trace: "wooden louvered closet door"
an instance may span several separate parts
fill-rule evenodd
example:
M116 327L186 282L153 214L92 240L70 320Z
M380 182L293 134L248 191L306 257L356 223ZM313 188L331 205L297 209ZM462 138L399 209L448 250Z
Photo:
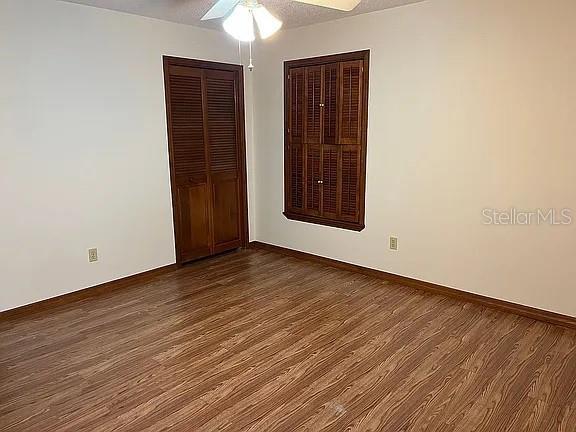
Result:
M367 82L363 71L368 59L367 52L345 54L342 59L337 55L324 58L299 60L287 62L286 89L286 144L285 187L286 191L285 214L288 218L358 230L363 229L366 136Z
M214 254L246 245L247 238L245 164L244 151L242 78L240 66L204 62L166 57L164 61L172 188L177 259L179 263Z
M242 243L241 234L242 229L240 215L241 211L240 200L241 179L239 170L236 95L236 89L237 83L232 72L210 70L205 72L206 78L206 92L207 118L210 176L212 190L213 248L215 253L239 247Z
M210 214L211 200L207 161L208 159L205 135L202 95L202 70L178 66L172 66L169 70L167 87L170 101L169 120L170 124L172 168L173 198L178 205L174 205L176 237L182 262L209 255L211 250Z

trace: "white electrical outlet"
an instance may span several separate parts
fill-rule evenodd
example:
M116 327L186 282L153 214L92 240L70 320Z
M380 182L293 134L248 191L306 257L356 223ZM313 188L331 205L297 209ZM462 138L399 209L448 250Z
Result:
M390 236L389 241L389 248L392 250L398 250L398 238L396 237Z
M89 262L94 262L98 261L98 257L97 248L90 248L92 249L88 249L88 256Z

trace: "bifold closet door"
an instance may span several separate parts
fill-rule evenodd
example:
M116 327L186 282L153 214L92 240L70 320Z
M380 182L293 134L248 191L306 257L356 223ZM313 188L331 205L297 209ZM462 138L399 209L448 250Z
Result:
M240 201L241 179L239 167L239 142L237 110L236 106L237 94L237 84L234 72L209 70L205 72L205 84L207 115L207 129L209 153L209 165L211 189L213 229L213 254L242 246L241 229L241 210Z
M210 212L211 204L210 184L208 173L208 161L202 92L203 86L202 70L193 68L178 66L170 66L168 70L167 82L169 134L171 151L173 207L175 223L175 235L179 260L183 262L210 255L212 247L211 218Z
M241 89L241 73L234 70L222 70L181 65L188 60L168 58L165 63L166 96L175 234L177 261L181 263L243 246L246 241L246 192L243 135L243 113Z

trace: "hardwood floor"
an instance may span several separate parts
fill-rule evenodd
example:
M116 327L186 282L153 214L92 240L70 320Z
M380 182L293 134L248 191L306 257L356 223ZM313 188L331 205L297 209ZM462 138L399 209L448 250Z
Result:
M576 431L576 331L395 285L371 277L260 250L247 250L200 262L136 285L31 316L0 322L0 430L5 431L296 431L499 431Z

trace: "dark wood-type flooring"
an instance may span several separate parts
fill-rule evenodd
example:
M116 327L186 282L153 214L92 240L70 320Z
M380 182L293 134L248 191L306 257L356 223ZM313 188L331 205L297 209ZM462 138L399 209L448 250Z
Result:
M500 431L576 431L576 331L555 326L440 296L390 284L381 280L261 250L247 250L202 261L143 283L22 318L0 322L0 430L5 431L281 431Z

